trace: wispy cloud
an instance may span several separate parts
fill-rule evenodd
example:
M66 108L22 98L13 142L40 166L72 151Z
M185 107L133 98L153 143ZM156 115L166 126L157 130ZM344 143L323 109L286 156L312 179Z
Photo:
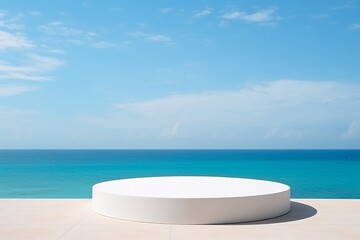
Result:
M13 48L30 48L34 46L34 44L30 41L20 34L15 34L8 32L0 30L0 50L4 49Z
M347 130L343 135L343 137L348 138L360 138L360 120L356 120L352 121Z
M194 16L194 17L198 18L207 16L212 14L213 13L212 9L208 8L207 8L205 9L204 9L195 13Z
M212 92L190 95L176 95L161 99L156 99L143 102L119 104L117 107L139 113L144 114L157 114L163 111L167 113L186 112L195 112L201 108L206 108L209 113L215 113L239 110L244 111L258 109L271 110L275 108L290 107L311 102L316 102L318 103L335 101L341 97L352 97L360 91L360 85L353 89L348 85L350 92L340 91L336 88L347 86L341 84L330 82L317 82L286 80L280 80L261 85L256 85L236 91Z
M222 15L222 18L228 20L241 20L249 22L258 23L266 23L274 21L278 19L275 15L276 8L268 8L256 12L254 13L248 13L241 11L231 11L226 13Z
M90 44L92 47L99 48L114 48L119 46L119 44L117 43L102 41L98 41L94 42ZM126 43L125 45L123 41L122 43L122 46L126 45Z
M55 54L65 54L65 51L61 49L50 49L48 50L47 51L47 52Z
M98 40L98 35L94 32L87 31L76 28L68 27L64 22L58 21L54 21L47 24L39 26L39 30L49 35L57 36L56 41L61 41L67 44L76 45L85 45L97 48L110 48L117 47L119 44L107 41Z
M18 95L31 91L37 90L39 88L37 87L26 86L16 85L0 85L0 97L2 97Z
M94 37L96 34L92 32L89 32L82 30L74 28L68 27L62 22L60 21L55 21L44 25L42 25L38 28L45 33L52 35L69 36L82 36L86 38L87 37Z
M181 121L177 121L179 122L175 122L177 123L169 129L164 131L163 136L167 138L175 138L182 137L183 133L182 135L182 123Z
M6 11L0 10L0 27L4 29L11 30L22 30L24 29L24 25L21 23L22 17L23 19L23 14L20 13L15 15L10 16L10 14Z
M354 23L348 26L348 28L349 30L354 31L359 31L360 29L360 23Z
M184 14L184 10L183 9L179 9L171 7L163 7L165 8L161 8L160 11L159 9L160 13L165 14L169 14L177 16L180 16Z
M15 96L39 89L39 86L33 86L33 83L25 82L23 81L45 81L53 79L52 73L63 65L63 61L56 58L44 56L43 54L36 54L43 51L52 52L51 47L42 44L37 44L27 38L24 32L25 26L23 23L24 13L11 14L6 11L0 11L0 33L0 51L4 52L0 61L0 96ZM27 13L27 16L39 16L40 12L35 11ZM59 50L54 50L58 53L63 51L58 49Z
M157 42L170 42L172 41L171 38L166 35L156 34L158 35L150 35L146 37L147 40Z
M160 11L161 13L166 14L170 13L170 12L174 11L174 8L161 8Z
M46 57L38 55L30 55L27 59L23 65L19 66L4 62L0 62L0 79L11 80L23 80L40 81L44 81L52 79L52 77L48 75L50 72L55 70L62 66L63 62L58 59L54 58Z
M161 42L168 43L172 42L172 38L167 35L163 34L152 34L139 31L135 31L135 32L128 33L127 35L135 37L144 39L149 41L156 42Z
M261 143L288 139L305 142L311 142L313 136L337 136L339 140L342 133L340 128L326 128L326 133L319 126L336 124L352 119L360 119L360 111L354 111L354 106L360 106L360 84L355 83L325 82L286 80L280 80L262 84L250 85L239 90L229 91L206 92L197 94L171 95L163 98L127 103L121 103L114 105L123 112L128 112L138 116L135 127L143 125L153 130L150 134L145 128L139 129L149 135L154 134L155 129L159 131L158 136L168 136L181 130L181 134L194 140L199 139L209 139L216 135L218 139L239 138L239 143L246 144L251 141ZM173 126L172 128L164 129L164 126ZM181 118L180 124L174 125L174 122L178 123Z
M34 17L37 17L41 15L41 12L39 11L31 11L29 14Z

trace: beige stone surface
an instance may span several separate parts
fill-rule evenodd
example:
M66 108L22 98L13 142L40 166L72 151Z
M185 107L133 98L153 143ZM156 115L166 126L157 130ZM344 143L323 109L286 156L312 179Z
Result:
M0 199L0 239L13 240L30 240L34 239L59 240L85 240L99 239L103 240L122 239L137 240L135 239L184 240L199 239L204 240L219 239L223 240L242 239L344 239L360 239L360 200L310 199L292 199L292 209L290 213L280 217L268 220L246 223L223 225L174 225L143 223L133 222L105 217L93 212L91 208L91 200L87 199Z
M169 225L140 224L124 223L119 224L80 224L76 226L64 236L61 240L77 240L81 239L92 240L111 240L116 239L137 240L152 239L165 240L169 239L170 230L171 226Z
M0 239L5 240L57 240L61 238L71 227L71 225L53 224L7 224L5 225L0 225Z

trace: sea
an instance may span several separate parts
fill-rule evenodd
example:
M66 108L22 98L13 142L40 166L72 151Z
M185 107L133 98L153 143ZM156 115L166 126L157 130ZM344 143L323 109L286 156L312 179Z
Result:
M216 176L258 179L280 182L291 186L291 198L360 199L360 150L0 150L0 198L91 198L92 186L100 182L119 179L156 176Z

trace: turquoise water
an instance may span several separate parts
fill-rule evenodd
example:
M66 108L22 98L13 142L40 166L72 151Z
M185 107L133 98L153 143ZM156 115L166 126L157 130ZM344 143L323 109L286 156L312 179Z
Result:
M0 150L0 198L91 198L91 186L96 183L109 180L133 177L181 175L224 176L262 179L281 182L292 186L292 198L345 198L360 199L360 150Z

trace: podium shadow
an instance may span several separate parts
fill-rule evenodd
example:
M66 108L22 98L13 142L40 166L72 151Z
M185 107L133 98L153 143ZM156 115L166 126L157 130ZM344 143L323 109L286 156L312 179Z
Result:
M288 222L297 221L312 217L316 215L318 211L313 207L309 205L302 203L294 201L291 201L290 204L291 204L291 208L289 212L281 216L274 218L263 220L250 222L238 223L228 224L231 225L255 225L266 224L283 223Z

